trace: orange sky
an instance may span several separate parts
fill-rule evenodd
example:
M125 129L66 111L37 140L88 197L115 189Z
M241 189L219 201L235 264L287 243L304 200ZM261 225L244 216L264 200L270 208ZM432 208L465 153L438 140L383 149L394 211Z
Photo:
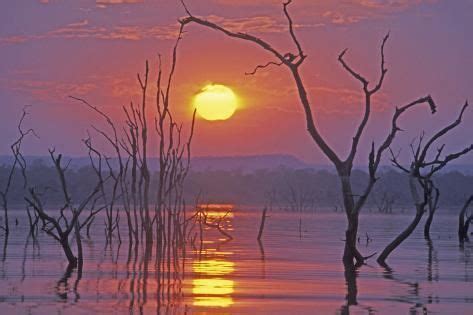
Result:
M8 153L9 142L15 137L15 122L24 104L32 105L27 124L35 128L42 139L27 141L26 154L45 154L52 145L69 155L85 155L81 142L91 125L98 122L95 115L67 98L68 94L85 98L121 120L121 106L138 99L139 87L136 81L136 73L143 70L145 60L149 59L156 69L157 53L161 53L166 62L169 58L177 29L176 19L185 15L178 1L99 0L95 1L30 0L0 3L0 48L2 59L0 66L0 99L2 104L0 146L0 154ZM303 75L313 103L314 116L322 131L340 153L345 148L361 115L362 102L360 86L337 64L337 55L345 48L350 48L345 59L372 81L377 80L379 67L379 45L384 34L390 30L391 36L386 48L388 73L384 88L375 99L373 119L362 147L383 135L394 107L430 93L438 103L439 113L434 119L424 110L419 110L401 123L409 131L402 135L396 145L405 146L417 132L453 118L465 99L472 96L473 70L473 44L468 35L473 26L473 4L469 1L344 0L334 1L295 0L290 9L296 24L296 30L309 57L303 67ZM272 60L270 56L252 45L228 38L192 24L185 34L180 49L172 105L178 119L185 122L190 118L190 99L198 90L208 83L218 83L231 86L242 99L244 106L230 120L222 122L198 121L193 151L194 155L231 155L277 153L293 154L308 161L322 163L326 162L305 131L304 118L287 69L267 68L254 76L244 76L257 65ZM279 1L188 0L188 5L193 13L219 22L232 29L251 33L264 38L282 51L293 51ZM471 134L473 126L470 122L456 133L452 143L453 149L467 139L457 136ZM466 119L471 121L473 114L467 113Z

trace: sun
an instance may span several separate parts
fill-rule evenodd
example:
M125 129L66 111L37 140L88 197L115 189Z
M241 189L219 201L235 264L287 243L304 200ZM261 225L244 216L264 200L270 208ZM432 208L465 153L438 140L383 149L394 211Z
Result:
M235 112L238 106L238 99L236 95L232 90L232 89L224 85L216 84L210 84L202 88L200 92L194 96L193 105L196 109L199 116L206 120L212 121L229 119Z

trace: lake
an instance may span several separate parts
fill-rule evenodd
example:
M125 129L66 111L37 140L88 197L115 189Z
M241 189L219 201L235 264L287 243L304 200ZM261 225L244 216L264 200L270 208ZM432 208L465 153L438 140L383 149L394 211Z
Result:
M124 226L121 245L106 246L101 217L97 219L90 238L84 237L84 266L82 278L77 281L77 271L66 274L67 262L58 244L43 232L39 236L37 244L26 238L28 227L26 215L20 211L11 212L12 224L6 255L0 262L0 314L88 314L92 313L165 314L426 314L462 314L473 313L473 244L467 242L462 249L457 242L457 216L440 212L434 219L431 234L431 243L424 240L421 227L389 258L390 269L379 267L374 258L357 270L353 281L347 286L344 268L341 262L345 224L345 214L328 212L300 214L273 211L269 213L261 245L256 241L261 213L259 209L235 209L224 220L223 229L234 238L229 240L215 229L208 228L204 230L202 241L186 247L182 262L156 265L154 257L131 258ZM380 251L411 218L409 214L377 214L365 213L360 216L359 249L365 255ZM298 226L300 218L302 223L301 233ZM20 224L15 226L15 217Z

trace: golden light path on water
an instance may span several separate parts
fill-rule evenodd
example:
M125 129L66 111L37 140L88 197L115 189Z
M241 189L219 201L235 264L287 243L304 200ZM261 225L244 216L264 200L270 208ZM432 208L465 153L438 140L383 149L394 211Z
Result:
M221 240L219 237L214 240L206 239L206 249L202 253L201 259L193 261L192 267L194 274L194 278L192 281L193 305L205 307L228 307L234 304L232 296L235 290L235 281L230 278L235 269L235 263L229 260L233 253L228 251L222 252L218 250L218 245ZM231 229L231 222L234 214L228 211L228 205L217 205L214 207L207 209L206 213L207 217L216 220L225 216L226 222L225 229Z

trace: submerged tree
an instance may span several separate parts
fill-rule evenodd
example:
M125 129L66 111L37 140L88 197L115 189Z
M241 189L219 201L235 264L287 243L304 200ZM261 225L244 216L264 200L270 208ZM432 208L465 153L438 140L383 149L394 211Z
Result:
M24 120L28 114L24 108L17 127L19 135L17 139L12 143L10 147L13 158L13 162L8 173L6 181L4 186L2 190L0 190L0 203L4 213L4 226L0 226L5 232L5 239L7 239L10 231L9 222L9 218L8 214L9 210L9 194L12 187L13 181L15 177L16 172L20 171L23 181L23 188L25 188L27 184L26 171L26 161L23 155L21 150L23 142L26 137L31 134L36 136L36 135L33 129L24 130L23 125Z
M468 233L469 227L471 223L473 220L473 213L469 213L467 212L470 206L473 201L473 196L470 196L466 201L461 210L459 214L459 216L458 235L460 244L463 244L464 242L469 240Z
M81 276L83 259L81 230L85 228L88 236L93 222L100 211L105 212L104 226L107 245L112 246L114 236L121 244L120 227L120 214L125 213L128 227L129 245L129 262L131 259L133 245L135 262L139 253L138 245L143 244L144 261L148 264L154 251L156 259L156 266L159 272L166 267L169 272L180 272L179 258L185 255L184 248L187 234L186 229L189 221L186 217L186 204L183 196L184 182L190 167L191 146L195 123L195 110L186 135L183 125L175 120L170 104L170 98L177 59L177 49L181 38L183 27L181 26L172 54L168 77L163 76L161 57L155 84L155 107L148 106L151 81L147 61L144 76L138 75L141 92L140 103L122 107L125 118L124 123L116 122L105 112L83 99L71 97L85 105L104 119L109 130L92 127L112 149L110 153L101 152L90 134L83 141L88 151L91 177L87 177L90 190L82 196L73 193L73 183L68 173L69 163L65 163L62 155L56 153L54 149L48 151L54 167L50 171L55 174L45 185L28 185L26 163L20 151L23 139L33 130L24 131L21 126L26 113L24 111L19 124L20 138L11 146L14 157L14 161L6 183L6 189L0 191L1 205L4 211L6 226L2 228L8 233L8 195L15 173L19 169L23 175L27 192L24 198L29 208L33 208L37 226L59 243L69 263L65 277L69 278L72 270L79 266L78 281ZM150 141L156 141L155 145L159 159L158 170L153 173L148 164ZM63 206L46 205L48 197L59 194ZM149 136L154 130L154 137Z
M151 81L149 64L146 60L144 74L137 74L141 95L138 103L131 102L128 106L122 107L125 118L124 124L119 123L98 107L83 99L71 97L83 104L103 118L108 129L93 127L103 138L115 156L116 163L111 163L111 158L93 146L90 137L85 142L88 148L91 162L98 177L102 176L102 157L105 161L108 175L112 184L108 190L101 184L100 191L106 203L106 229L107 239L111 240L115 231L120 241L119 225L118 221L120 209L124 210L128 229L129 255L135 247L135 257L137 254L138 244L143 244L147 262L154 251L162 263L162 257L167 257L168 268L173 263L178 270L175 257L179 256L178 250L183 249L187 233L186 205L183 194L184 182L190 167L191 146L195 124L195 110L186 135L182 123L178 123L174 117L170 99L177 60L178 45L181 39L183 28L181 25L172 53L170 69L166 77L163 73L161 57L159 57L159 64L155 81L154 106L150 106ZM157 170L154 174L149 165L151 147L157 148L158 162Z
M412 160L409 167L403 166L399 161L397 156L391 150L392 159L392 163L399 169L408 175L410 192L416 208L416 213L410 224L382 251L377 260L380 264L384 265L387 258L399 245L411 235L418 225L424 213L428 211L428 216L423 234L429 239L430 228L435 212L438 206L440 191L435 185L433 177L446 166L451 162L459 158L473 150L473 144L460 151L444 155L445 145L441 145L433 154L431 148L444 136L461 124L463 115L469 103L464 104L457 119L431 136L426 142L424 138L424 134L420 136L417 145L411 144Z
M277 61L271 61L263 65L257 65L250 75L255 74L257 71L272 66L283 66L288 69L296 87L301 105L305 115L306 127L313 141L335 167L340 180L344 206L347 219L347 225L343 258L344 264L362 263L372 255L364 257L356 247L359 214L372 190L377 180L377 173L383 154L389 147L400 129L396 123L403 113L415 106L424 104L429 106L433 114L437 110L431 96L422 97L406 105L396 108L393 117L391 127L385 139L377 147L373 142L369 156L369 180L361 195L356 198L353 192L353 185L351 179L354 161L358 152L359 144L371 115L373 97L382 87L387 71L385 60L384 48L389 36L387 34L383 39L380 51L381 58L379 79L372 86L367 78L353 69L344 59L347 49L338 56L338 60L343 68L355 79L360 83L364 97L364 114L352 138L348 155L344 158L335 152L321 132L315 121L306 87L300 73L300 69L307 57L299 40L295 33L293 21L289 13L288 8L292 0L287 1L283 3L283 11L288 23L288 32L296 49L295 53L289 51L285 52L274 48L271 44L260 38L246 33L232 31L220 25L199 17L192 15L190 11L181 0L188 16L180 20L182 26L194 23L222 33L230 37L255 44L274 57Z
M9 195L12 190L14 181L17 173L20 171L23 182L22 188L25 189L27 185L26 166L27 168L26 161L21 150L24 139L31 134L37 137L37 136L33 129L24 130L23 123L27 115L26 109L24 108L18 123L17 127L19 135L17 139L12 143L10 147L13 157L13 162L8 171L4 185L0 191L0 205L3 210L4 225L0 227L4 232L4 238L2 254L2 260L6 261L8 243L10 231L9 218ZM28 207L27 209L31 227L30 232L34 236L34 226Z
M25 199L29 205L33 208L39 217L42 223L42 230L59 242L69 263L69 267L74 268L78 265L81 267L82 263L82 247L81 243L80 230L87 225L102 208L94 210L97 200L93 198L98 194L100 186L102 182L100 178L95 187L83 200L79 201L73 199L69 191L66 175L67 166L62 166L62 154L56 156L54 150L50 150L50 156L56 169L60 188L64 198L64 204L59 210L58 215L49 214L46 210L42 199L42 195L36 187L28 187L29 195ZM74 254L70 242L71 233L75 234L77 249L77 254ZM90 212L81 222L81 216L86 207L90 207Z

